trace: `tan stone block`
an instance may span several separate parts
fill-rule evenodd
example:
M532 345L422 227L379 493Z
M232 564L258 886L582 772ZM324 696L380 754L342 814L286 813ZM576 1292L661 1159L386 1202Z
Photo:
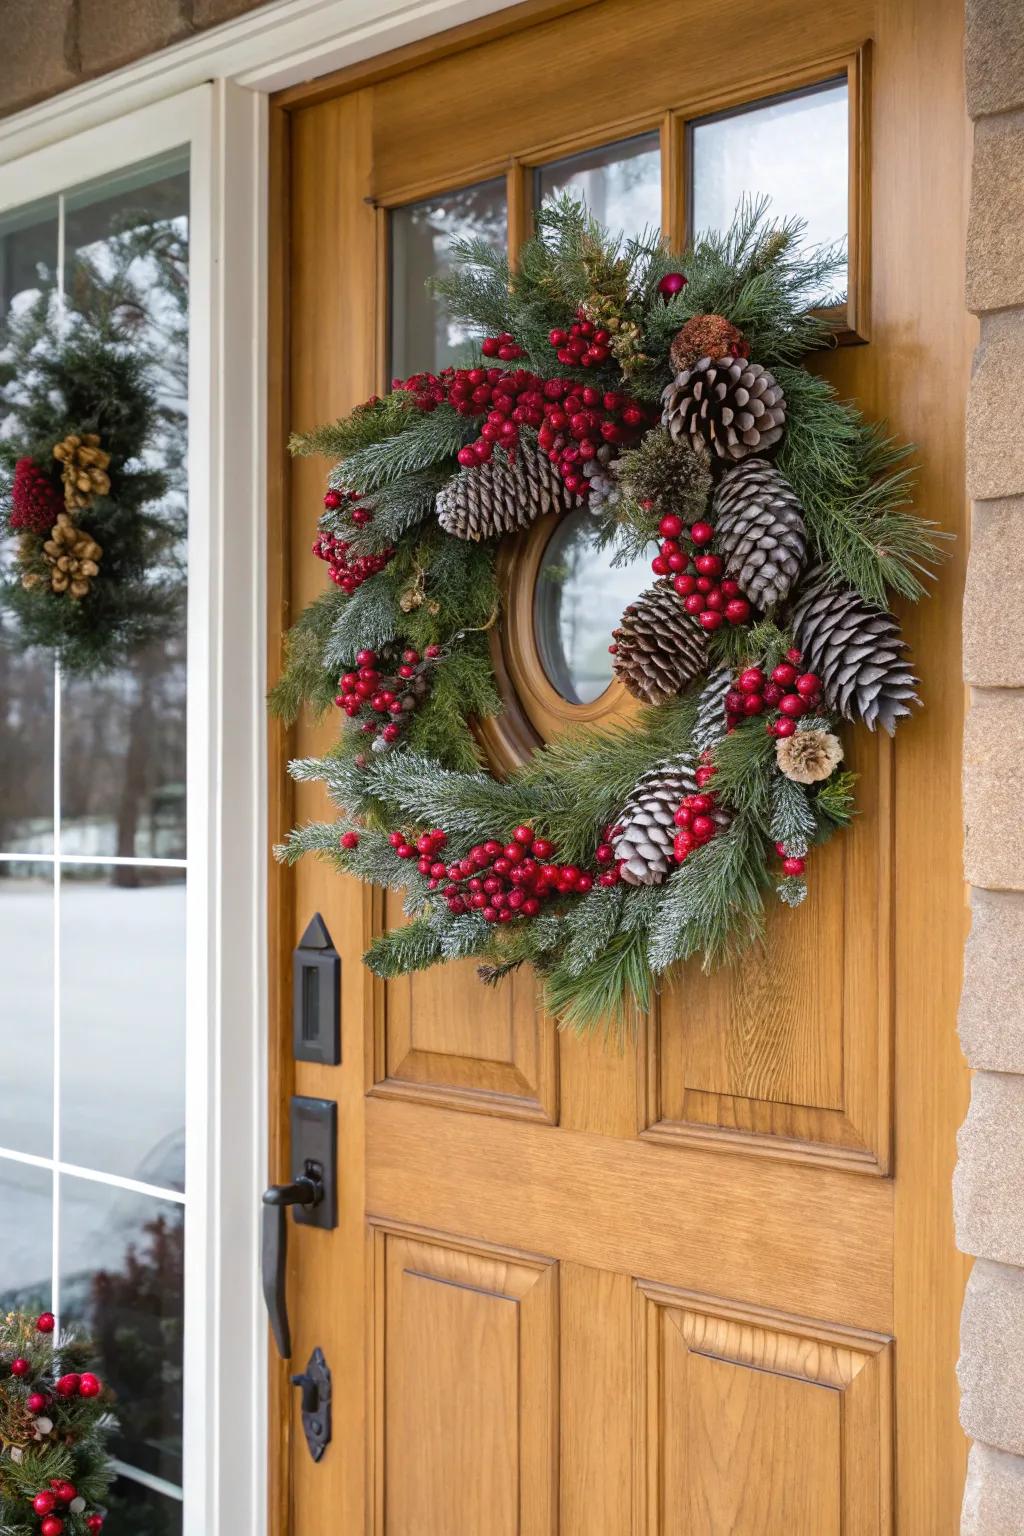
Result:
M964 679L977 687L1024 687L1024 496L976 504L973 510L971 540L964 601Z
M1024 1076L980 1071L974 1074L968 1116L958 1132L958 1161L954 1176L954 1214L958 1247L968 1254L1009 1264L1024 1265L1024 1209L1020 1197L1024 1186Z
M266 0L193 0L193 20L196 27L203 28L219 24L259 8Z
M102 73L165 47L187 35L192 29L186 0L120 0L116 5L107 0L79 0L78 40L82 71L88 75Z
M1024 1529L1024 1458L981 1443L975 1443L970 1450L961 1522L961 1536L1019 1536Z
M1024 7L1019 0L966 0L965 68L968 111L974 116L1008 110L1024 105Z
M967 477L969 494L975 501L1024 495L1024 439L1019 402L1024 396L1024 311L1011 311L984 317L968 398L967 425Z
M976 692L965 721L964 756L965 869L967 879L975 886L1014 890L1024 889L1024 784L1024 693Z
M0 115L9 114L73 84L78 77L74 46L74 0L3 0L0 10L2 16L5 62L0 110Z
M967 243L966 282L968 308L977 312L1013 306L1024 302L1024 263L1021 259L1021 229L1024 224L1024 178L1019 171L1024 160L1024 112L980 120L975 130Z
M967 1285L961 1323L961 1353L957 1368L961 1389L960 1417L965 1431L975 1439L1013 1454L1024 1454L1024 1350L1020 1349L1024 1332L1024 1270L980 1260L974 1266Z
M958 1022L962 1048L971 1067L992 1071L1024 1073L1024 895L975 889L971 894L972 922L964 959L964 976Z

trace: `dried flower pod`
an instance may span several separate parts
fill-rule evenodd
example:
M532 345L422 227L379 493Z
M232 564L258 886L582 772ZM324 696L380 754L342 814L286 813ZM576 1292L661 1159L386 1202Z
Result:
M839 738L829 732L818 729L798 730L791 736L776 741L776 758L781 773L792 781L803 784L817 783L829 778L843 758L843 749Z

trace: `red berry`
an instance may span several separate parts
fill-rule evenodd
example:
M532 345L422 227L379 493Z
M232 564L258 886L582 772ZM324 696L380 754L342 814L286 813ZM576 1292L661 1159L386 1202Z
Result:
M798 664L802 661L802 652L796 648L790 648L787 652L787 658L791 663Z
M785 738L791 736L795 733L796 727L795 721L785 717L781 717L775 721L770 728L775 736L781 738Z
M576 880L575 885L577 892L584 894L588 892L592 889L594 881L593 876L588 872L581 872Z
M793 719L798 718L806 713L807 706L804 700L797 694L786 694L779 702L779 709L785 715Z
M36 1414L41 1413L47 1405L48 1400L45 1394L37 1392L29 1394L26 1400L26 1406L29 1412Z
M750 605L744 598L729 598L725 608L726 619L732 624L737 625L747 623L752 612Z
M721 573L722 563L720 556L711 553L696 556L694 563L695 567L700 574L706 576L716 576Z
M595 850L595 861L599 864L604 865L612 863L614 852L610 843L600 843Z
M45 1489L36 1493L32 1500L32 1507L35 1513L41 1516L49 1514L55 1507L57 1501L54 1493Z
M36 1327L39 1332L46 1334L53 1333L56 1321L53 1313L49 1312L44 1312L37 1318Z
M516 843L528 846L532 844L534 840L534 834L532 828L526 825L520 825L513 831L513 837Z
M468 445L458 450L457 457L458 463L464 467L472 467L476 465L477 461L473 448Z
M684 599L684 608L686 612L692 615L698 615L702 613L705 606L704 599L704 595L698 592L693 592Z
M415 855L415 850L409 845L404 843L396 849L396 853L399 858L406 860L413 858Z
M774 683L768 683L763 690L763 697L767 706L776 706L783 696L783 689L778 685Z
M697 521L690 528L690 539L696 545L703 545L709 543L714 535L714 528L705 521Z
M29 1361L20 1356L12 1361L10 1369L13 1376L21 1378L28 1376L31 1372L31 1366Z
M667 514L660 519L659 526L659 531L663 536L674 539L678 537L683 531L684 525L683 521L677 514Z
M77 1490L74 1484L65 1479L51 1480L51 1487L58 1501L62 1503L69 1503L77 1497Z
M784 687L790 686L796 679L797 675L795 667L788 663L781 663L773 669L771 676L774 682Z
M712 631L720 627L724 621L722 613L708 609L699 614L698 621L702 628L706 630Z
M784 874L788 877L794 877L802 875L805 869L805 863L804 859L797 857L787 857L783 859L782 867Z
M424 654L427 658L434 659L441 655L441 647L435 644L436 645L428 645L425 649Z
M541 860L545 860L551 858L555 851L555 846L551 841L541 838L536 838L533 843L531 851L536 859Z
M753 667L744 670L738 680L738 688L745 693L760 693L764 687L765 681L763 672L759 668Z
M726 710L731 713L737 713L743 710L744 695L735 689L731 689L726 693L724 704Z
M102 1530L104 1522L103 1517L98 1514L93 1514L88 1517L86 1521L86 1527L91 1536L98 1536L98 1533Z
M83 1397L90 1398L99 1396L104 1388L102 1382L94 1373L82 1373L80 1380L80 1392Z
M663 276L658 284L658 291L663 297L670 298L680 292L686 285L688 280L684 274L676 272L671 272Z
M744 696L743 709L744 714L750 716L762 713L764 709L765 705L762 695L755 693L749 693Z
M62 1519L55 1515L50 1514L42 1522L40 1528L41 1536L60 1536L64 1529L64 1523Z
M342 848L351 850L357 847L359 843L359 836L354 830L343 833L340 839L340 844Z
M540 902L534 897L528 897L523 903L521 910L524 916L532 917L537 915L540 910Z
M715 834L716 826L714 819L706 815L696 815L693 820L691 830L694 837L698 842L708 840Z
M821 686L821 680L814 674L807 673L797 677L795 685L797 692L806 699L820 692Z

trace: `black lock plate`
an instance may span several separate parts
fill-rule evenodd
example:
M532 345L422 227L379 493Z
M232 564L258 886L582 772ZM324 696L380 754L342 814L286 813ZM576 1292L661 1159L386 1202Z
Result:
M340 1003L340 960L321 916L317 912L310 922L293 956L293 1053L295 1059L336 1066L341 1060Z
M298 1224L333 1230L337 1223L337 1106L334 1101L295 1095L291 1101L290 1129L291 1137L292 1179L313 1174L322 1182L323 1197L316 1205L293 1205L292 1210L293 1220Z
M304 1372L291 1377L292 1383L300 1389L300 1409L302 1424L309 1452L315 1463L319 1461L331 1439L331 1374L322 1350L317 1346L311 1355Z

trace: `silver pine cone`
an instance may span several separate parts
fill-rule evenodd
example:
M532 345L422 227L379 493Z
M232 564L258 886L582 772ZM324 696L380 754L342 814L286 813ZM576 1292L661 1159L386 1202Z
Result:
M724 574L736 580L745 596L756 606L764 610L787 598L806 561L806 534L803 509L787 479L768 461L751 455L729 470L722 478L714 496L712 518L715 528L716 548L724 559Z
M653 885L662 883L674 866L675 815L683 799L698 792L696 777L697 763L692 753L687 752L659 763L639 779L617 820L618 831L612 841L616 858L620 861L620 877L629 885ZM711 814L721 827L728 825L729 814L716 808Z
M647 703L655 704L677 695L707 669L707 645L704 632L684 608L681 600L668 581L656 583L625 609L619 625L612 633L616 648L613 658L613 671L631 694Z
M580 505L578 498L567 489L555 467L541 450L533 447L519 449L511 463L503 449L496 450L490 460L477 466L460 470L437 494L435 508L440 526L453 537L476 541L503 536L526 528L537 518L553 511L564 512Z
M725 665L711 675L698 697L697 712L691 738L695 752L700 756L711 749L726 733L725 697L732 684L732 670Z
M674 439L688 439L695 451L707 451L720 460L737 461L757 452L763 454L781 439L786 418L785 395L772 374L758 364L742 358L726 356L715 359L704 357L677 375L663 392L663 424Z
M826 701L848 721L862 720L872 731L878 723L891 735L899 718L909 715L911 703L920 703L917 693L918 679L912 674L897 620L892 615L865 602L857 592L834 587L826 568L817 566L808 575L788 618L796 644L803 653L803 667L821 677Z
M582 470L589 483L588 509L595 515L612 510L624 498L619 476L621 459L615 456L614 450L607 444L602 444L598 449L595 459L583 462Z

